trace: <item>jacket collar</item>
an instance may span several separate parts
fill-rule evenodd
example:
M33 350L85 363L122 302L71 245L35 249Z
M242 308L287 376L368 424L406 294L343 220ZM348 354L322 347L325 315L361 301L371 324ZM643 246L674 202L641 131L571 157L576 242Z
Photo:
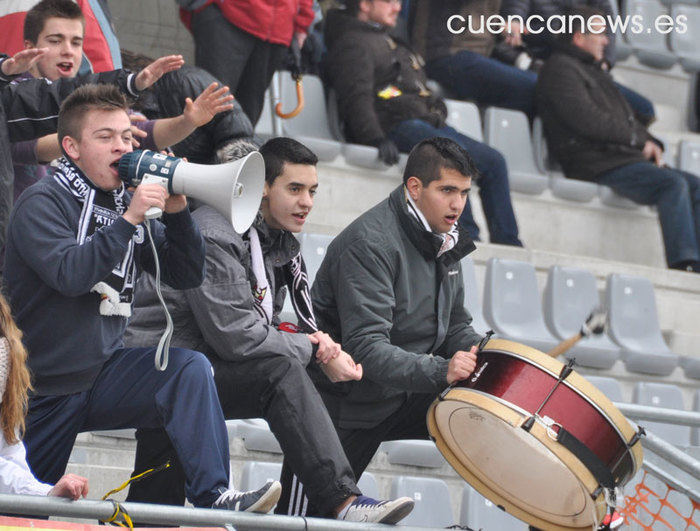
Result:
M455 247L436 258L442 243L441 238L425 229L417 219L409 213L404 196L404 187L403 184L390 193L389 200L390 208L395 212L398 218L400 227L417 250L428 260L435 260L447 266L457 262L477 248L465 229L458 225L459 237Z
M595 60L594 56L582 49L571 43L559 41L557 41L554 46L557 51L575 58L582 62L596 67L600 69L601 67L601 62Z
M283 265L287 263L299 253L299 244L297 240L290 231L279 229L272 229L265 221L261 213L258 213L253 225L257 231L264 256L268 256L273 259L275 264Z

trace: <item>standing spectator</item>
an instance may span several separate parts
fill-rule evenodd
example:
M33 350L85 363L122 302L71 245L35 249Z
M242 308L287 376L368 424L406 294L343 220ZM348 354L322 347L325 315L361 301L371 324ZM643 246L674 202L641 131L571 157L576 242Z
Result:
M422 66L422 59L403 42L390 36L387 32L396 25L402 3L391 0L347 0L347 11L337 10L329 12L325 32L328 51L326 66L327 76L337 94L340 114L345 126L345 133L350 141L376 146L381 160L388 164L396 164L400 151L408 152L421 141L436 136L451 138L470 153L480 174L475 176L489 230L490 242L520 246L517 224L511 203L506 162L499 152L484 144L470 138L445 124L447 110L444 101L432 93L426 86L426 76ZM473 239L478 239L479 231L468 203L460 219Z
M537 87L538 102L550 152L560 162L567 177L595 182L612 188L615 192L636 202L657 207L665 246L667 264L671 268L699 272L700 268L700 179L695 175L667 167L663 161L663 144L649 133L615 85L609 73L601 67L608 38L602 31L606 27L591 17L600 17L601 12L589 7L579 7L571 12L591 22L590 31L561 35L561 42L542 68Z
M275 71L282 65L286 50L295 38L301 50L313 17L312 0L280 0L273 2L258 0L178 0L183 7L181 14L182 20L192 32L195 43L195 64L207 70L215 77L228 85L253 124L257 123L263 108L265 92Z

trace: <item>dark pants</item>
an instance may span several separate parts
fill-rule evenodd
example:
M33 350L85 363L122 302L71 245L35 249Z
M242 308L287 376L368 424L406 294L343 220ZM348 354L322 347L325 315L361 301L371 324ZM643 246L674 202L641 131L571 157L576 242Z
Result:
M360 478L382 442L395 440L418 439L429 439L426 421L427 411L437 395L432 394L411 394L400 408L392 415L374 427L351 429L336 427L339 438L355 477ZM304 504L293 503L286 507L281 507L284 514L297 515L303 514L299 510ZM291 474L285 474L287 464L285 460L282 473L283 482L283 491L288 491L292 488L290 484ZM306 516L314 516L318 514L316 509L311 503L305 512ZM281 502L278 507L282 506Z
M700 179L693 174L670 168L660 168L650 162L638 162L613 169L600 175L596 181L600 184L607 185L620 195L640 204L657 206L665 249L667 264L671 266L678 265L685 261L700 261Z
M469 153L480 173L479 177L476 181L479 187L479 193L489 230L490 242L499 244L523 246L518 237L518 228L510 197L507 166L504 158L498 151L481 142L472 139L447 126L436 128L422 120L414 119L401 122L388 135L397 145L401 151L408 152L421 141L433 137L446 137L455 141ZM468 200L459 221L467 229L472 239L479 240L479 229L473 218L469 201Z
M154 369L154 348L135 348L118 350L103 367L91 389L78 393L59 396L35 396L30 399L24 443L27 449L27 460L35 476L42 482L56 483L64 473L77 434L84 431L127 428L151 428L162 427L172 440L183 463L186 480L185 490L189 500L196 506L209 507L219 495L218 488L227 488L229 480L229 456L227 431L215 389L210 362L200 353L183 349L171 349L167 369L161 372Z
M203 10L193 14L191 28L195 44L195 64L208 71L215 77L228 86L253 125L257 123L264 105L264 94L275 71L279 69L283 61L286 47L264 41L240 29L229 22L214 3Z
M352 472L322 400L303 366L295 359L280 355L275 357L245 359L235 362L215 361L215 381L226 419L265 418L280 444L287 461L305 487L309 497L323 515L328 514L353 494L359 494ZM131 485L128 500L141 502L183 504L182 474L180 466L165 434L154 430L140 430L137 434L137 448L135 472L140 472L158 465L171 458L173 467L152 477ZM282 497L288 499L288 492L283 491Z

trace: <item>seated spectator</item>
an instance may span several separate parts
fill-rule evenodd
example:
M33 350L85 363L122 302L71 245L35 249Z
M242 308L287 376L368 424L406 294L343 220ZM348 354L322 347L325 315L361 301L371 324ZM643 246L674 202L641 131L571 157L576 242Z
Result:
M284 452L288 480L276 512L287 513L288 507L301 506L302 488L291 494L292 471L296 473L305 493L321 515L351 521L395 523L411 511L414 502L409 498L381 502L362 496L328 414L304 367L316 363L331 383L361 379L363 370L329 336L317 328L310 302L309 288L304 262L293 234L300 232L311 209L318 184L315 155L299 142L288 138L272 138L260 150L265 160L266 178L261 214L251 228L242 235L236 233L229 222L211 207L201 206L192 213L206 240L206 275L202 286L184 291L163 288L163 295L172 314L177 332L172 341L177 347L199 349L208 356L215 370L215 380L226 419L265 417ZM182 504L184 500L184 475L165 430L139 430L135 470L136 474L169 460L176 465L169 470L130 487L129 501ZM142 275L134 315L127 331L127 344L136 347L156 343L165 323L153 277ZM301 326L298 334L279 328L279 313L288 289ZM256 147L240 143L222 152L222 162L239 158Z
M607 20L611 20L613 13L610 2L615 0L551 0L503 0L501 10L503 17L515 16L520 17L523 21L534 15L540 17L545 22L540 22L536 19L531 21L531 25L534 31L530 34L517 21L511 24L510 31L506 36L504 41L505 45L517 48L523 47L530 55L539 60L546 60L551 54L558 36L549 32L546 26L546 22L550 17L565 15L570 8L576 6L587 6L597 9L605 15ZM655 119L655 112L652 102L637 92L618 83L614 83L637 114L640 119L646 126ZM609 41L604 51L604 58L600 65L609 71L615 64L615 34L607 28L606 33ZM554 29L560 28L555 24Z
M326 43L329 49L326 64L326 74L337 94L339 110L348 140L378 147L380 159L389 165L398 162L399 151L408 152L422 140L437 136L451 138L471 154L479 171L476 179L492 243L521 246L517 224L511 203L506 162L499 152L480 142L474 140L445 124L447 112L444 101L428 90L421 59L405 43L390 36L387 31L395 25L401 8L401 2L377 0L347 0L347 11L337 10L329 12L325 29ZM478 239L479 231L468 205L460 219L473 239Z
M577 32L562 35L561 41L542 69L537 86L538 103L550 152L558 160L567 176L608 186L620 195L641 204L657 206L668 266L675 269L700 271L700 181L696 175L667 167L663 161L663 144L651 135L635 115L627 101L616 87L609 73L601 67L608 38L604 33L594 32L605 28L593 19L590 32ZM602 13L588 6L572 9L572 14L582 16L586 22Z
M63 475L77 434L84 431L125 428L165 428L177 449L187 477L187 495L194 506L267 511L279 499L279 482L271 482L256 492L242 493L229 488L228 437L209 362L200 353L184 349L170 349L168 366L161 372L154 367L155 348L124 348L122 338L131 309L135 283L142 268L153 273L158 262L163 281L179 290L199 286L204 278L204 242L189 213L185 195L169 195L161 185L139 184L131 196L119 178L117 166L122 155L132 150L130 121L125 97L113 86L89 84L74 91L61 105L58 120L58 136L66 156L58 161L55 175L44 178L20 197L12 212L7 237L5 269L5 285L18 326L23 330L35 389L29 398L25 442L28 463L39 481L53 483ZM144 219L150 206L163 210L163 222ZM157 250L157 258L151 252L151 245Z
M31 388L29 371L26 366L27 353L22 343L22 335L12 317L10 309L4 297L0 294L0 422L3 437L0 441L0 494L15 494L44 495L70 498L75 500L88 494L88 479L72 474L67 474L60 478L55 486L40 482L33 476L26 461L25 448L21 441L25 426L25 412L28 392Z

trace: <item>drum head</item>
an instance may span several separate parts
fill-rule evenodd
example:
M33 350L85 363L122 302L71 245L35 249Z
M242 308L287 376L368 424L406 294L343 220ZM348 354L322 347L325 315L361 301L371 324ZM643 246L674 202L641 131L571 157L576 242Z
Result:
M602 518L605 508L598 500L593 500L590 493L594 487L589 474L566 462L551 449L545 429L537 424L528 432L519 427L524 417L503 404L481 393L458 387L447 395L445 400L435 402L428 416L429 429L438 447L458 473L483 495L515 516L541 529L590 529Z

